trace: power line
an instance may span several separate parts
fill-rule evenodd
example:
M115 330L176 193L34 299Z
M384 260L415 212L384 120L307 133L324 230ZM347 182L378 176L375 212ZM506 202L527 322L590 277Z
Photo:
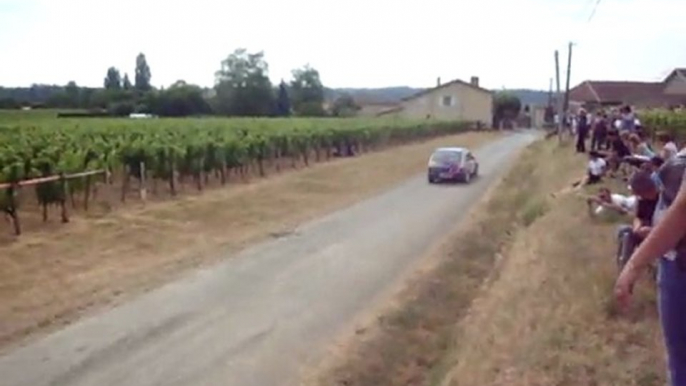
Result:
M590 15L587 21L587 22L591 23L590 22L593 18L595 14L599 4L600 4L602 0L597 0L591 14Z

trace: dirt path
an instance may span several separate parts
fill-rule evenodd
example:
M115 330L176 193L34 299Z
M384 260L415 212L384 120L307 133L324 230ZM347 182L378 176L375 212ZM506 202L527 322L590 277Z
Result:
M458 222L514 154L533 139L532 134L515 134L493 142L475 151L480 160L482 177L469 186L428 186L423 174L383 194L298 228L291 233L241 252L238 256L151 292L119 307L84 320L0 358L0 372L7 385L226 385L255 386L282 385L294 382L300 367L320 355L331 337L341 330L418 256Z

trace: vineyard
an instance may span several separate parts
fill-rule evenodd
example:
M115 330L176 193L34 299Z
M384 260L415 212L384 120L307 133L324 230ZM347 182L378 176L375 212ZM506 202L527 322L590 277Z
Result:
M642 122L646 127L655 132L660 131L665 131L669 132L682 140L686 139L686 111L683 110L679 111L652 110L650 111L645 111L640 113L640 117Z
M430 121L409 121L366 119L231 119L214 118L137 120L117 119L24 119L20 116L0 115L0 208L11 223L16 234L21 234L20 211L42 209L42 221L48 221L48 206L60 206L62 223L69 221L69 208L86 210L97 195L115 196L122 202L132 195L146 201L148 189L155 196L175 196L186 187L201 191L209 184L223 185L234 179L244 179L249 175L264 176L269 173L327 160L333 157L349 156L390 146L465 131L469 126L465 123ZM31 191L35 192L35 199L31 199Z

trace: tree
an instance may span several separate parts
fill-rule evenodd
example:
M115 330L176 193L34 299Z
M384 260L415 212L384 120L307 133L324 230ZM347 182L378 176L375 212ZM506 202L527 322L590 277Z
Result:
M273 112L274 102L274 96L271 83L268 77L268 65L264 59L264 52L250 53L245 49L241 48L236 50L222 62L220 70L215 74L216 82L216 105L219 112L229 115L242 116L262 116L269 115Z
M291 116L291 107L290 98L287 90L287 86L283 80L282 80L279 86L278 96L277 101L277 116Z
M325 115L323 104L324 102L324 88L320 79L319 71L307 65L300 69L293 70L293 79L291 82L291 92L294 109L297 115L306 116L320 116Z
M108 90L117 90L121 89L121 77L118 69L114 67L110 67L107 71L106 79L105 77L104 82L104 88Z
M179 80L166 90L161 90L157 92L149 93L148 103L152 112L157 115L164 116L184 116L206 114L211 113L211 108L203 96L203 91L199 86L187 84L184 80Z
M354 115L360 108L354 100L352 96L346 93L341 95L334 101L332 109L332 115L339 117L346 117Z
M68 107L73 108L80 107L80 89L74 81L70 81L65 87L65 92L67 99Z
M0 109L16 109L20 107L20 105L15 99L8 97L3 97L5 98L0 98Z
M149 91L151 88L150 79L151 81L151 72L149 67L145 55L140 52L136 59L135 80L135 86L136 90L143 92Z
M123 89L126 90L130 90L132 87L132 85L130 81L127 73L125 73L123 80Z
M515 94L505 91L496 93L494 100L494 120L496 125L499 125L501 121L515 119L519 114L521 110L521 101Z

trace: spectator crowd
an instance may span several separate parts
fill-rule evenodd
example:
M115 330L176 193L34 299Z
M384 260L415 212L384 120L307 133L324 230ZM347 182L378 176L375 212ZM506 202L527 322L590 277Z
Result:
M620 226L617 232L617 249L616 258L620 272L615 288L615 296L621 305L627 306L635 283L646 268L654 268L657 276L660 318L668 356L670 382L674 386L686 386L686 177L686 145L679 150L676 140L668 133L658 133L654 136L650 136L630 107L626 106L609 112L601 111L590 114L583 110L573 119L571 127L576 139L576 152L584 153L589 150L588 169L582 185L601 185L597 194L587 198L590 214L596 216L608 211L631 217L631 223ZM628 194L613 192L603 181L613 179L622 183L612 185L622 187L625 183Z

